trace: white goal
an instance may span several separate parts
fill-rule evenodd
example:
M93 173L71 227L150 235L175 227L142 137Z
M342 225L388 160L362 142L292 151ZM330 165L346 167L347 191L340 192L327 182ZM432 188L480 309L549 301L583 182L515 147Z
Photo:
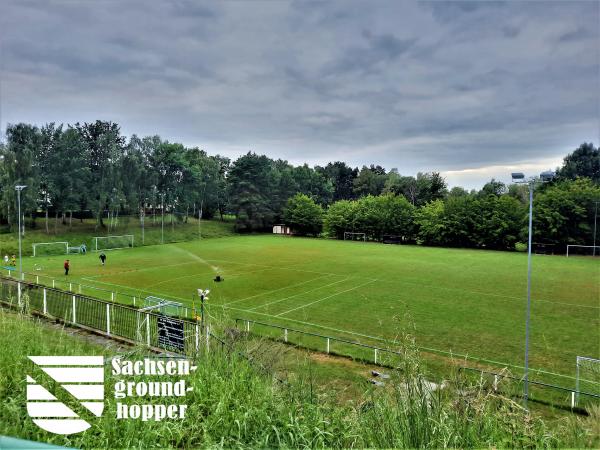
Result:
M576 356L576 389L577 397L579 397L579 393L583 392L598 395L600 395L600 360L593 358L581 356Z
M596 245L567 245L567 250L566 255L567 257L572 256L600 256L600 246Z
M50 255L69 254L69 246L68 242L42 242L40 243L32 243L33 252L33 256L45 256Z
M182 303L154 296L149 296L144 299L144 306L138 310L142 312L151 311L157 311L163 314L173 316L179 316L188 317L189 313L188 308L182 304Z
M344 232L344 240L365 241L366 241L366 235L365 233L357 232Z
M134 235L121 235L119 236L110 236L94 237L94 249L95 251L116 249L131 248L134 246Z

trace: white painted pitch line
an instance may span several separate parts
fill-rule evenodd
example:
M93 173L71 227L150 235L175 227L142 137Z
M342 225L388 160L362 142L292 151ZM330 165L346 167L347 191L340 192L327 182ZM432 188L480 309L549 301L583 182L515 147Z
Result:
M246 300L264 295L269 294L276 292L293 287L302 285L318 279L325 278L331 275L325 275L323 276L317 277L298 283L290 285L285 286L281 288L276 289L269 291L264 291L264 292L247 297L219 305L225 308L233 304Z
M310 292L331 286L335 285L348 280L350 278L346 278L329 284L321 286L305 291L280 299L248 309L247 311L253 311L257 309L269 306L301 295L304 295Z
M341 294L355 290L359 288L375 282L376 280L372 280L358 286L339 292L323 298L318 299L314 301L289 310L276 315L274 317L278 317L289 313L312 305L319 302L336 296Z

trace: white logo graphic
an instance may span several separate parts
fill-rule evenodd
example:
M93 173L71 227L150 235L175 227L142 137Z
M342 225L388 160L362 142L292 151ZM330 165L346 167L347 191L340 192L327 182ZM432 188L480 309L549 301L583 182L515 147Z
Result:
M85 408L98 417L102 414L104 407L104 362L102 356L30 356L29 358L73 397L79 401ZM27 374L27 410L34 423L41 428L52 433L66 435L81 432L91 427L88 422L80 418L78 414L58 399L32 377Z

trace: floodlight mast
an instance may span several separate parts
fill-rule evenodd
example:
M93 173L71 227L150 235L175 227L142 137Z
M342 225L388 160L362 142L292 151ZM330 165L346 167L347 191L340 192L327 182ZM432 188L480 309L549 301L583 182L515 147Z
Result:
M525 354L524 377L524 405L527 410L527 405L529 388L528 383L529 361L529 345L530 323L531 299L531 285L532 255L531 251L532 243L532 224L533 202L533 192L536 181L534 177L526 181L525 175L521 172L511 173L513 183L522 184L527 184L529 188L529 207L528 230L528 262L527 295L526 318ZM541 182L550 182L555 176L554 172L548 171L540 173L540 178Z

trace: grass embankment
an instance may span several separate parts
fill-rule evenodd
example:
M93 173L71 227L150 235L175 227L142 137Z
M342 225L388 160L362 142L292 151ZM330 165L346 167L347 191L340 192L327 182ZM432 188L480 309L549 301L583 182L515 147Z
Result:
M70 226L68 220L65 225L59 220L56 224L51 220L48 234L46 231L43 217L37 219L35 228L26 228L22 243L22 249L23 255L32 255L32 243L68 241L71 246L78 246L85 242L89 250L93 248L93 236L122 235L129 234L134 236L134 246L160 244L164 239L164 243L186 241L195 239L229 236L234 234L234 225L232 217L227 217L224 221L216 220L202 220L199 227L197 218L189 217L187 223L181 222L176 218L171 223L171 216L167 215L164 219L164 232L160 215L155 218L151 216L146 217L144 225L144 232L142 238L142 228L138 217L126 216L121 217L114 225L109 227L109 221L105 220L105 227L97 227L94 219L73 220ZM18 254L18 234L17 236L16 225L11 233L6 227L0 235L0 256ZM26 222L30 225L30 221Z
M480 390L476 386L452 385L442 391L431 392L419 376L418 357L407 339L405 365L393 373L387 388L367 390L364 394L365 401L340 405L339 401L323 390L303 370L283 383L274 382L270 375L261 373L243 357L215 352L197 361L199 368L188 379L194 389L186 398L189 410L184 421L147 422L115 419L116 400L108 394L104 414L94 421L92 428L80 434L64 437L42 431L33 424L25 409L25 375L31 370L26 355L114 355L115 349L83 342L77 337L33 319L0 309L0 342L11 342L0 355L0 434L80 448L233 447L380 447L510 447L581 447L598 445L597 427L593 435L593 419L572 418L558 423L552 431L540 420L527 416L518 405ZM105 391L110 393L116 380L106 368ZM129 360L146 356L140 351L126 355ZM142 403L158 403L153 399L143 398Z

